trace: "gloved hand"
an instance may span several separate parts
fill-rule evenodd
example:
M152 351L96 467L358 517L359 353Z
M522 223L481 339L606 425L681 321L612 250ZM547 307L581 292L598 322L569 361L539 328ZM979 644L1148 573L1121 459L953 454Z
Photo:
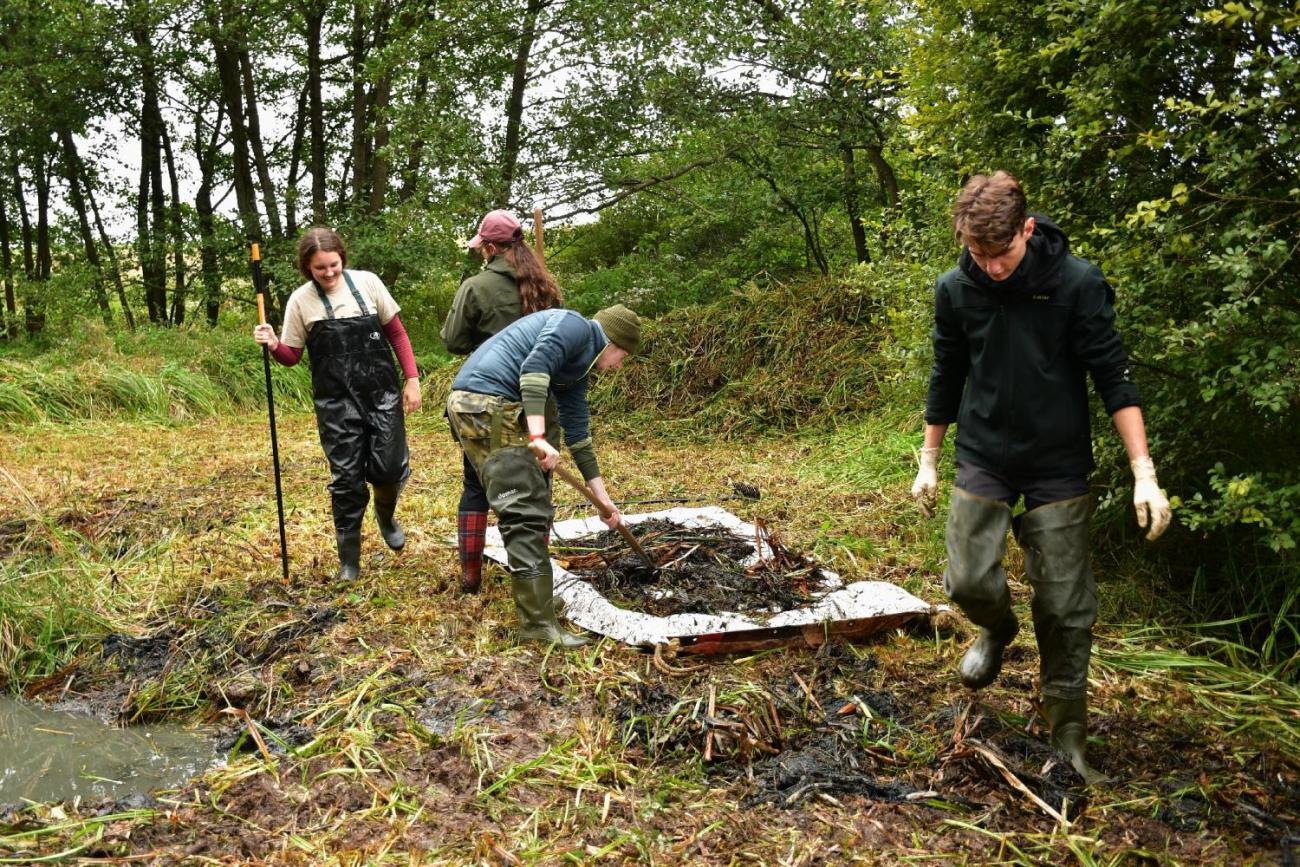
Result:
M921 448L919 455L919 469L911 491L912 496L916 502L919 510L925 517L934 517L937 500L938 483L937 474L937 465L940 452L940 448Z
M1131 461L1131 467L1135 478L1134 501L1139 527L1146 528L1150 522L1150 529L1146 536L1147 540L1154 541L1165 531L1171 520L1171 508L1167 498L1158 486L1153 460L1149 457L1144 457Z

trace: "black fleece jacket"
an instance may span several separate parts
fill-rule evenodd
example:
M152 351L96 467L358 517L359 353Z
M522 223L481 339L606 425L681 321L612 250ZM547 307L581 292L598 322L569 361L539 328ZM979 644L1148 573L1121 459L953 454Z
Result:
M1020 266L1006 281L992 281L963 249L958 266L938 278L935 296L934 355L926 411L927 424L957 424L957 459L1016 479L1085 476L1093 467L1086 375L1090 375L1108 413L1141 403L1115 323L1114 292L1097 267L1069 253L1068 238L1050 220L1035 214L1036 226Z

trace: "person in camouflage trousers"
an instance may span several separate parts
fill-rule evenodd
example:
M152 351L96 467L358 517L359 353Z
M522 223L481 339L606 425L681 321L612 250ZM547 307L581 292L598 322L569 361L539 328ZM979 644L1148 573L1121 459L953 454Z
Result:
M624 520L605 489L589 431L590 414L587 396L592 374L617 369L640 345L641 322L635 313L620 304L600 311L590 321L572 310L550 309L530 314L502 329L472 353L454 379L446 406L452 433L482 484L505 544L521 640L557 643L567 650L585 645L587 640L560 629L555 618L552 569L547 542L553 511L548 473L559 463L559 432L546 421L546 402L553 397L566 443L588 486L607 512L602 519L612 529Z

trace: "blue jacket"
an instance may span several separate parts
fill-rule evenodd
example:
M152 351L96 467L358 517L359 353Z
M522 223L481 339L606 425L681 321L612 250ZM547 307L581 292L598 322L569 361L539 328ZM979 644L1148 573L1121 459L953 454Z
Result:
M524 374L546 374L549 378L549 388L555 399L569 449L590 441L590 414L587 396L590 372L597 357L609 341L598 324L571 310L554 308L525 315L490 338L471 354L452 383L451 389L497 396L516 401L524 401L520 380ZM544 415L544 406L524 406L527 414Z

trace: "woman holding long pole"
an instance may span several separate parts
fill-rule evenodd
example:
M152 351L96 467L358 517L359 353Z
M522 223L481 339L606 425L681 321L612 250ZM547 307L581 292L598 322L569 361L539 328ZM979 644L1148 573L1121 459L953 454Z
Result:
M348 258L342 238L332 230L313 227L301 237L298 248L298 268L308 281L297 288L286 303L283 332L278 338L270 324L256 327L254 337L282 366L297 364L305 348L310 359L318 433L331 469L330 493L339 559L338 581L355 581L360 573L361 525L370 495L367 483L373 487L377 523L386 544L395 551L405 546L405 533L394 516L398 498L409 475L409 458L403 416L420 408L421 398L418 372L408 336L398 316L400 308L380 279L371 272L344 269ZM393 353L400 363L406 384L399 386Z

